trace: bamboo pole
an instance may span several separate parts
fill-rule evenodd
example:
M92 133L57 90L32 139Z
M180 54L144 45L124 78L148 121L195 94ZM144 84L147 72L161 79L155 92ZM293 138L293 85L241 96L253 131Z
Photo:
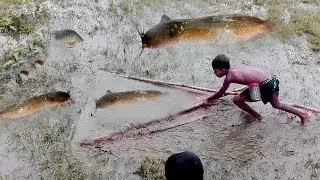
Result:
M125 78L139 81L144 82L150 83L158 85L166 85L182 87L187 88L203 91L208 92L218 92L218 90L193 86L180 83L168 82L158 80L154 80L145 78L142 78L130 76L125 75L117 74L119 76ZM227 91L226 90L225 95L236 95L239 93L231 91ZM246 87L242 87L237 89L235 90L238 91L243 89Z
M85 146L102 147L103 144L109 142L109 143L125 138L133 138L139 136L153 133L157 131L161 131L172 128L183 124L177 124L171 127L169 126L163 128L162 130L158 128L161 123L168 121L172 122L172 119L176 118L179 116L187 114L192 112L200 108L205 107L205 105L202 101L201 103L196 104L191 107L174 114L175 115L170 115L163 118L158 119L154 120L144 123L136 125L125 130L120 132L115 132L108 135L82 141L80 144L81 146Z
M320 109L313 108L301 105L297 104L289 103L286 104L289 104L294 107L302 109L316 113L320 113ZM283 102L285 103L287 102Z

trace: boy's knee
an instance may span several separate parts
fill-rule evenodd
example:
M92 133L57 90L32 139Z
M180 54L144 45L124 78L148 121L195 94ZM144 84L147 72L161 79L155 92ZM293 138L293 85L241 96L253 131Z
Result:
M280 103L271 103L272 107L277 109L281 108L281 107Z
M233 99L233 103L237 105L242 104L246 101L240 96L235 96Z

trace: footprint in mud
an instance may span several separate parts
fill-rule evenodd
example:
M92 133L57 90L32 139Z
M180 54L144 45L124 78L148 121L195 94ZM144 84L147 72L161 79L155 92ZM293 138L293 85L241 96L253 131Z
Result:
M217 145L222 154L226 154L226 157L230 157L242 159L251 159L256 156L258 155L257 150L263 143L263 136L254 134L253 135L250 129L251 126L245 123L241 123L243 124L235 125L231 125L233 126L229 133L228 132L226 136L220 138L219 143L218 141Z
M264 123L260 120L258 120L249 114L245 112L242 111L240 115L240 118L238 118L246 124L250 124L254 122L260 122Z

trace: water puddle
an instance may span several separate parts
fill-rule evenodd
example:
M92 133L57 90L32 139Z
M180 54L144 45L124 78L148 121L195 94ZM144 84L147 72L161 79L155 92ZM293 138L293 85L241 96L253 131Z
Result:
M123 78L117 76L103 71L99 71L96 76L97 80L94 86L82 93L88 95L88 102L83 111L77 124L78 128L75 138L80 141L85 138L105 135L111 132L118 131L131 126L167 116L167 115L175 113L189 107L198 102L198 99L194 95L187 91L179 89L157 86ZM102 109L98 108L95 113L95 104L94 101L104 96L109 89L112 92L119 92L139 90L153 90L162 92L164 94L152 100L142 99L128 103L118 103ZM81 86L81 83L77 82L76 85ZM90 116L93 111L94 115Z

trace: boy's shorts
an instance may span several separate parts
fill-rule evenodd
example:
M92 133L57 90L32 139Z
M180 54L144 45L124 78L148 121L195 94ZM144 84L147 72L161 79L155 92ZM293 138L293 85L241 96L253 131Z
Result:
M276 77L276 75L265 80L259 84L260 92L261 94L261 98L264 104L266 104L272 100L272 96L273 94L277 94L279 91L279 81ZM245 100L251 102L255 102L255 101L251 99L249 89L250 88L246 88L245 90L241 92L241 96L245 98Z

